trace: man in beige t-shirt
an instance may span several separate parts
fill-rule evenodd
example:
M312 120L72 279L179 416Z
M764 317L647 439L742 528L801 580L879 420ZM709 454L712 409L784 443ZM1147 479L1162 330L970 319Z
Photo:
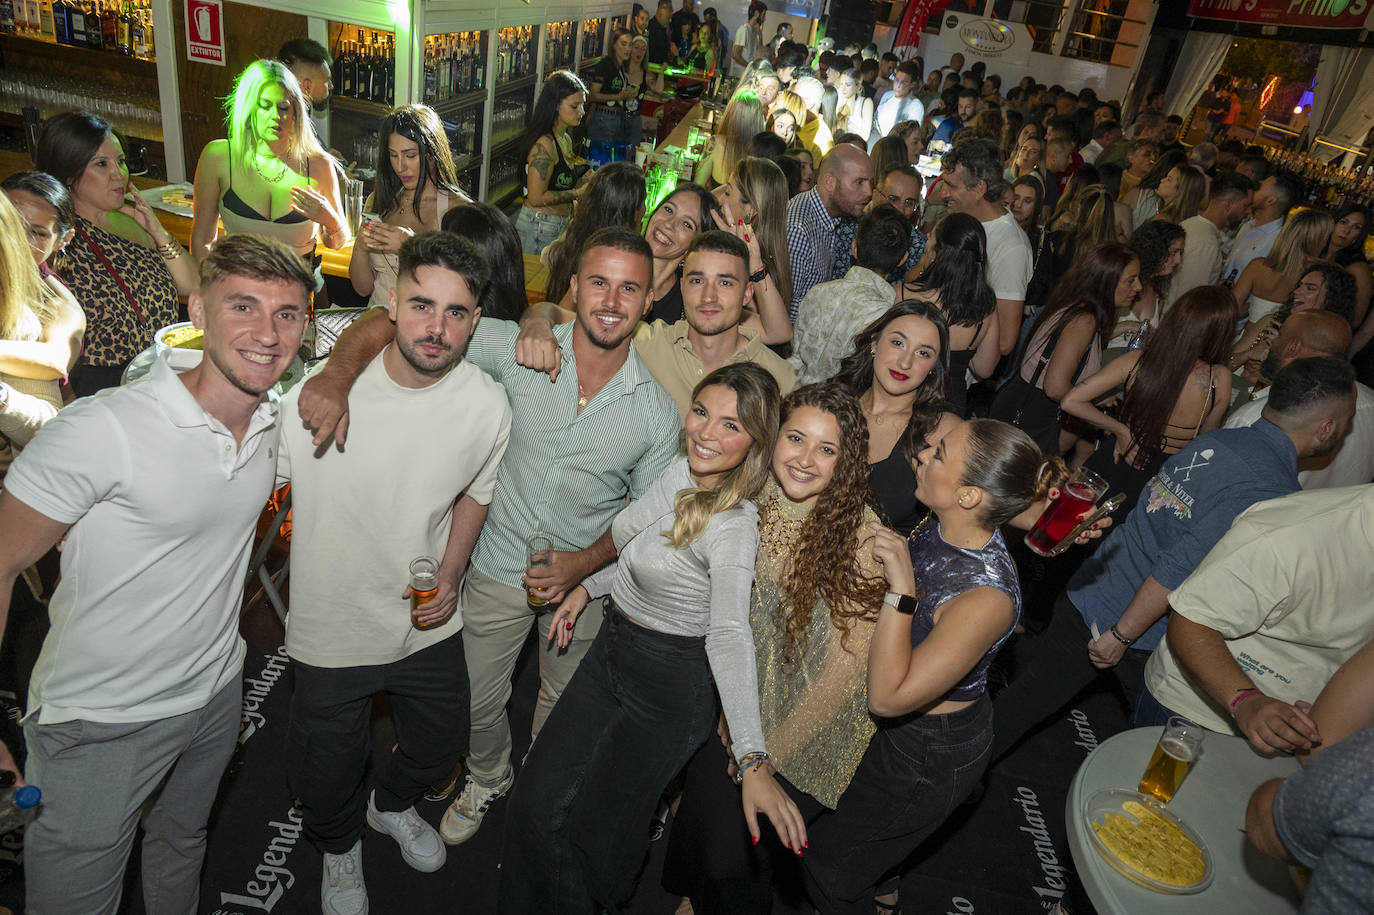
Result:
M1259 752L1285 751L1319 742L1315 726L1300 704L1312 702L1337 668L1374 635L1374 485L1298 493L1258 504L1242 514L1196 570L1170 595L1171 615L1167 637L1146 665L1146 684L1150 695L1163 707L1219 732L1244 734Z

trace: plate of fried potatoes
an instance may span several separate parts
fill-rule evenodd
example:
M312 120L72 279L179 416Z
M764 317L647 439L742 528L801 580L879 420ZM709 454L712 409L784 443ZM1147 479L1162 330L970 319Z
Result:
M1214 870L1210 852L1196 832L1154 798L1133 790L1113 788L1096 792L1085 804L1083 812L1094 847L1115 870L1139 885L1160 893L1181 895L1201 892L1211 884Z

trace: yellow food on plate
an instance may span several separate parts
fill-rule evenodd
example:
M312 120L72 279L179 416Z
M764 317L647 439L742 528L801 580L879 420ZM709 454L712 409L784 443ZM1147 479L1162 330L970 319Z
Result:
M195 327L181 327L169 331L162 336L163 343L167 346L184 349L199 350L203 349L203 330Z
M161 199L164 204L187 207L191 207L193 203L193 198L191 192L179 188L164 190L161 194Z
M1179 826L1153 809L1134 801L1127 801L1122 804L1123 814L1106 814L1102 821L1091 824L1098 837L1120 860L1149 878L1173 886L1188 886L1198 883L1205 875L1205 862L1200 849Z

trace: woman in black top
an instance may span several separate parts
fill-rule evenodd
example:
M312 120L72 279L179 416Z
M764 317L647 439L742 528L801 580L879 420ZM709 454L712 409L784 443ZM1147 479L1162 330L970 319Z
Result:
M653 306L646 320L662 320L671 324L683 319L685 315L680 285L680 267L689 246L697 234L715 227L713 214L721 212L719 203L709 191L697 184L681 183L658 206L649 217L643 234L653 253L654 263L652 289Z
M607 144L611 146L624 146L637 144L640 140L638 111L633 118L625 105L638 97L639 86L630 83L625 70L630 61L631 35L626 29L617 29L613 36L610 49L597 66L591 77L589 99L597 106L588 124L588 139L593 144ZM631 121L636 129L631 131Z
M559 236L571 214L572 202L578 195L588 172L584 163L575 157L567 131L581 122L587 98L587 87L576 75L566 70L558 70L547 78L537 100L527 135L533 139L527 155L525 197L515 223L524 253L538 255Z
M928 250L935 252L929 264L913 283L903 284L899 290L899 297L928 302L938 307L949 322L948 381L945 396L953 412L963 417L966 411L968 370L981 379L988 377L995 371L999 356L997 321L988 319L995 310L995 296L985 278L987 254L985 233L980 222L967 214L951 213L938 223L930 239Z
M923 424L919 438L932 431L940 416L948 374L947 358L949 335L947 324L938 307L928 301L906 300L894 306L855 337L853 352L845 358L833 379L859 398L869 433L869 490L893 528L905 536L911 532L925 512L915 501L915 478L910 459L904 452L903 441L911 424Z

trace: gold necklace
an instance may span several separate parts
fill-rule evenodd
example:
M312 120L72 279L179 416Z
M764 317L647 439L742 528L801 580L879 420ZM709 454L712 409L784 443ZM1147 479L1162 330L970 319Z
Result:
M268 184L277 184L286 174L288 167L284 161L277 159L281 166L281 169L275 177L268 176L262 169L260 163L263 157L260 155L255 155L253 162L254 169Z
M582 383L579 380L578 385L578 396L577 406L579 410L585 408L589 399L584 390Z

